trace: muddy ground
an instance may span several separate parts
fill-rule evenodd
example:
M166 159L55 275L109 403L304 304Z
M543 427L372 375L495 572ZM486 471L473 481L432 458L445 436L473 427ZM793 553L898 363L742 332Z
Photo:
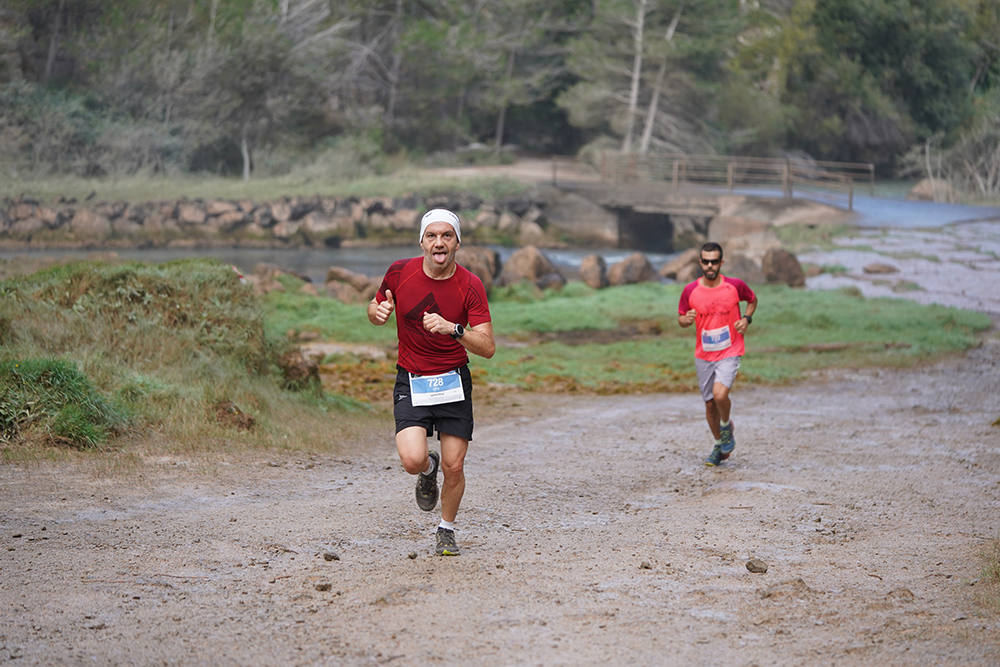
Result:
M155 457L121 470L95 463L0 466L0 657L22 664L824 664L999 664L1000 613L983 605L982 552L1000 530L1000 411L1000 338L995 329L977 350L922 370L827 371L793 387L739 387L734 394L737 448L731 461L716 469L700 464L710 445L696 395L621 396L513 395L482 388L479 422L467 464L468 488L459 520L459 558L432 556L435 516L415 508L412 479L397 464L387 416L384 429L338 456ZM766 562L766 574L747 571L750 559Z
M700 399L693 393L625 396L525 395L478 387L477 429L467 462L468 487L459 520L460 558L433 557L434 513L421 513L413 502L413 481L397 464L388 413L383 428L346 445L339 455L260 454L171 457L148 455L139 465L99 461L0 466L0 657L21 664L490 664L1000 664L1000 612L983 577L984 551L1000 532L1000 330L995 326L978 349L920 370L829 370L789 387L735 387L737 450L719 469L701 465L710 447ZM996 268L996 253L966 239L932 252L883 247L882 260L896 260L900 273L866 275L868 244L834 255L816 253L807 260L846 268L813 288L850 285L923 301L962 277L961 305L989 312L999 324L995 281L975 280ZM767 564L763 574L747 570L751 558ZM968 265L986 273L964 276Z

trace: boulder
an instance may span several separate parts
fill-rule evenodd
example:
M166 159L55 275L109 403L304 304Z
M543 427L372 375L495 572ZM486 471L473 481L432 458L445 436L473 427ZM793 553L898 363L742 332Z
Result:
M333 266L328 269L326 277L326 281L327 285L332 282L346 283L361 293L368 287L370 280L367 276L341 267Z
M784 248L772 248L764 254L761 267L766 281L770 283L785 284L791 287L803 287L805 283L805 274L796 256Z
M685 285L695 280L701 276L701 271L700 264L698 264L696 259L696 263L685 267L678 272L675 279L677 282Z
M504 265L499 280L499 285L511 285L523 281L527 281L543 289L549 287L560 287L566 283L565 278L545 255L536 246L526 246L514 252Z
M875 262L877 263L866 264L863 268L864 273L869 274L888 274L895 273L899 271L897 267L889 264L881 263Z
M550 203L546 210L546 218L550 229L561 230L582 241L591 241L612 246L617 244L619 240L618 218L616 214L578 194L561 192L553 189L548 195Z
M271 232L274 238L284 241L288 241L297 234L301 226L301 223L297 221L286 220L277 223L272 227Z
M505 233L514 234L518 232L521 222L519 218L511 213L506 211L501 214L497 224L498 231Z
M213 200L206 203L205 208L205 212L210 216L220 216L226 213L234 212L238 210L238 206L231 202L223 200Z
M497 228L499 217L495 211L491 209L485 209L480 211L477 215L472 216L468 219L463 221L463 226L470 223L470 229L474 230L481 227L490 229Z
M247 222L247 218L245 214L237 209L224 212L212 218L212 224L219 230L225 232L233 231Z
M545 240L545 233L543 229L537 222L531 221L522 221L519 230L519 243L522 245L536 245Z
M691 248L685 251L667 263L659 272L660 276L681 282L683 279L679 276L689 276L692 267L696 275L700 268L699 262L700 246L697 248Z
M159 211L153 211L147 216L143 222L143 226L146 232L155 235L177 232L179 228L175 219L166 215Z
M497 251L485 247L475 246L460 246L456 256L456 261L461 265L479 277L487 291L492 287L500 271L501 262Z
M12 236L23 238L29 238L34 234L46 228L44 222L40 219L35 217L21 218L10 225L9 230Z
M673 229L673 247L677 249L700 247L706 240L711 218L696 216L671 215L670 219Z
M767 231L772 226L770 221L735 215L719 215L710 222L708 239L720 243L725 249L732 239L748 235L761 233Z
M275 202L270 204L269 209L270 218L277 223L285 222L291 219L292 213L292 207L288 202L282 201L280 202Z
M119 217L111 222L112 230L115 236L122 237L128 237L141 234L144 230L142 226L136 222L126 217Z
M337 245L339 241L347 235L341 219L336 219L320 211L310 211L300 221L300 231L310 245L331 245L330 240L334 241L333 245Z
M644 253L636 252L609 267L607 273L608 282L612 286L616 286L646 282L657 282L659 277Z
M64 222L63 217L58 210L46 207L40 207L38 211L40 218L47 227L51 229L56 229Z
M910 191L907 196L908 200L943 202L951 203L957 201L957 191L945 180L933 178L925 178L917 183Z
M389 217L389 226L394 230L401 231L414 230L415 235L419 235L419 230L420 212L414 209L397 209Z
M760 265L751 258L746 255L739 253L732 253L734 254L724 256L724 261L722 272L724 275L738 278L750 284L761 284L766 282L764 273Z
M285 271L276 265L267 263L258 263L254 268L252 273L245 277L246 281L252 285L255 294L261 295L275 290L280 291L284 290L283 285L278 281L278 277L286 273Z
M179 223L186 225L200 225L206 222L207 216L204 208L199 205L190 203L182 203L177 206L176 218Z
M607 287L609 283L606 263L603 257L597 254L586 255L581 261L580 270L580 279L589 286L595 289L601 289Z
M20 202L9 208L7 214L10 219L14 221L37 217L36 216L37 205L29 203Z
M338 300L345 303L362 303L370 301L371 297L366 295L363 291L356 288L349 283L334 281L330 281L325 284L325 288L329 294Z
M110 235L112 229L110 221L104 217L91 210L82 208L77 210L69 224L70 231L74 233L75 235L89 239L103 239Z

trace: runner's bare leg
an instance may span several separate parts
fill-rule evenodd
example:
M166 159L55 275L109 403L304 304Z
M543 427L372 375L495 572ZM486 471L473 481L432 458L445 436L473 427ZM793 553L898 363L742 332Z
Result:
M399 457L404 468L409 474L414 475L426 471L429 465L426 429L421 426L412 426L403 429L397 433L395 438Z
M455 520L465 489L464 462L468 447L468 440L453 435L441 433L441 467L444 477L441 489L441 514L443 520L451 522Z

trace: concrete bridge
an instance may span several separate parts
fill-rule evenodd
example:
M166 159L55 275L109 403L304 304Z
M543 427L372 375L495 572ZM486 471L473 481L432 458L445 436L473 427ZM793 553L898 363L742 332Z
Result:
M779 159L714 156L643 156L610 154L602 162L600 178L591 180L561 179L553 168L553 187L559 191L562 205L553 208L550 222L576 234L584 233L599 241L623 248L635 248L653 252L672 252L694 246L709 237L709 227L719 216L725 204L737 198L758 200L778 210L795 204L794 199L817 200L845 211L852 210L856 183L873 186L874 170L871 164L801 162ZM581 199L592 205L589 211Z

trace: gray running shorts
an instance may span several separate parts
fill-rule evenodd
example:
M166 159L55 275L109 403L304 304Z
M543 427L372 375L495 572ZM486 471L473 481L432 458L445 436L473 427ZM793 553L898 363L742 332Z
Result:
M695 362L698 382L702 396L705 402L713 400L713 387L716 382L720 383L727 387L731 388L739 370L741 356L733 356L717 361L707 361L695 358Z

